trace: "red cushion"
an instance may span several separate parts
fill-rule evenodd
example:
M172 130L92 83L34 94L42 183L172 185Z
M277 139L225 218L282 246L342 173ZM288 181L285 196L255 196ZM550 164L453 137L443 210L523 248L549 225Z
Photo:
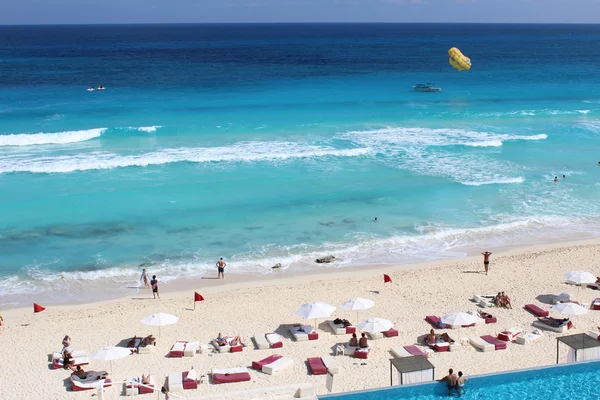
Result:
M346 334L351 334L356 333L356 328L353 326L349 326L347 327L346 328Z
M508 345L504 342L490 335L484 335L480 337L482 339L488 343L495 345L495 350L499 350L506 349Z
M251 381L251 375L247 372L241 372L243 373L223 374L214 374L214 383L216 384L227 383L231 383L247 381Z
M195 389L197 388L197 383L196 381L191 379L187 379L187 374L188 376L189 371L186 371L182 373L182 377L183 387L184 390Z
M600 310L600 298L596 298L592 304L592 309L595 310Z
M498 339L507 342L509 342L511 338L511 334L508 332L502 332L498 334Z
M447 325L442 323L440 318L436 316L426 316L426 321L433 325L436 328L440 329L448 328L448 326Z
M535 315L539 317L547 317L549 314L549 312L545 310L541 309L541 308L534 304L526 304L524 308L529 311Z
M367 359L369 351L357 350L355 350L354 355L355 358L363 359Z
M313 332L313 333L308 334L308 339L311 340L317 340L318 338L318 334L317 332Z
M281 341L279 342L278 342L271 344L271 348L282 348L283 346L283 342Z
M398 336L398 331L392 328L390 330L386 331L383 332L383 335L389 338L390 337L394 337Z
M414 356L426 356L426 353L425 353L416 346L412 345L408 345L410 346L403 346L405 350Z
M323 375L327 373L327 369L320 357L316 357L314 358L309 358L307 359L308 365L310 370L313 375Z
M262 367L266 365L270 364L279 359L283 357L279 355L272 355L268 357L259 361L253 361L252 364L252 368L258 370L262 370Z
M489 317L491 318L486 318L485 321L486 324L496 323L497 322L497 318L495 317Z
M243 350L243 346L241 345L236 345L238 346L233 346L230 348L230 352L234 353L235 352L242 352Z

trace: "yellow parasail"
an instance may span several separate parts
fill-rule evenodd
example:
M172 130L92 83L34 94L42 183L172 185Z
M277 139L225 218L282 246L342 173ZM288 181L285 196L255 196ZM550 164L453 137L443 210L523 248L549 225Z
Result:
M451 66L460 71L470 70L471 66L471 60L467 57L463 55L461 51L458 48L454 47L450 49L449 48L448 53L450 57L449 62Z

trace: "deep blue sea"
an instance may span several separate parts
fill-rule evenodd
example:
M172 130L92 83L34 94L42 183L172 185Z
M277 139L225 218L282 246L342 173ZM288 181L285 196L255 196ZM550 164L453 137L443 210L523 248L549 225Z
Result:
M463 256L467 249L594 237L600 234L600 25L318 24L216 25L0 26L0 305L17 304L37 296L87 295L94 288L106 288L104 295L118 295L123 287L136 284L142 264L164 281L214 272L214 261L225 256L230 273L269 272L276 262L290 269L310 269L316 256L334 254L340 259L330 268L361 264L405 263ZM447 50L454 45L473 61L471 71L460 72L449 66ZM435 82L442 93L413 93L413 84ZM86 91L101 84L105 91Z

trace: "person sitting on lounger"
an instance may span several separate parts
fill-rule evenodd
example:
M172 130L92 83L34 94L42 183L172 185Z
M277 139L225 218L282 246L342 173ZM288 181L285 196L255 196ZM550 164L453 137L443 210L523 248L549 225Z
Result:
M218 336L215 340L219 346L224 346L228 345L232 346L243 345L242 338L241 336L229 337L223 337L220 331L218 335Z
M74 365L74 361L72 357L71 352L67 350L67 351L64 352L63 357L63 368L66 369L71 369L72 371L76 371L76 369Z
M570 318L560 319L556 319L552 317L544 317L542 318L538 318L539 321L547 325L554 327L559 327L568 322Z
M87 375L87 373L79 366L77 366L75 371L71 374L81 379L85 379Z
M442 339L443 341L451 344L455 342L448 334L449 333L443 333L440 337L441 341Z
M429 334L427 335L425 339L425 343L430 346L432 346L436 344L437 339L436 334L435 334L433 329L431 329Z
M501 293L503 302L503 307L507 308L512 309L512 307L510 299L504 292Z
M364 332L361 334L361 338L359 340L359 347L362 348L367 348L369 347L368 342L368 340L365 333Z
M71 352L72 351L70 346L71 342L71 338L67 335L66 334L62 341L62 344L63 346L61 350L61 355L65 356L64 355L65 351Z
M349 341L349 346L352 347L358 347L359 345L358 339L356 334L354 333L353 332L352 336Z

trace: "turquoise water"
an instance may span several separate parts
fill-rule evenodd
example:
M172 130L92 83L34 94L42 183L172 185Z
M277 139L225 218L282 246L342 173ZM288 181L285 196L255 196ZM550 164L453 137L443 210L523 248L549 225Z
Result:
M466 391L460 398L475 400L479 399L494 400L531 400L554 399L575 399L580 400L597 399L600 394L600 378L598 374L599 362L593 362L580 364L521 371L469 378L465 386ZM414 385L403 387L394 387L387 389L319 397L323 399L350 400L398 400L402 399L423 400L430 400L449 397L445 383L434 383L430 384ZM459 397L454 393L452 397Z
M106 295L122 294L122 288L136 283L143 265L163 281L212 273L218 256L227 258L230 273L268 272L276 262L295 270L312 268L315 257L334 253L340 260L332 268L364 264L405 263L464 256L466 249L599 236L598 135L600 131L600 85L597 67L600 62L600 27L593 25L438 25L424 24L274 25L213 25L0 27L0 60L4 73L0 88L0 304L19 304L34 293L41 298L64 300L64 295L89 296L95 286ZM460 73L448 66L446 50L455 45L474 61L472 71ZM437 82L443 93L414 93L410 86L420 82ZM105 92L86 92L88 85L105 85ZM554 184L553 176L568 176Z

